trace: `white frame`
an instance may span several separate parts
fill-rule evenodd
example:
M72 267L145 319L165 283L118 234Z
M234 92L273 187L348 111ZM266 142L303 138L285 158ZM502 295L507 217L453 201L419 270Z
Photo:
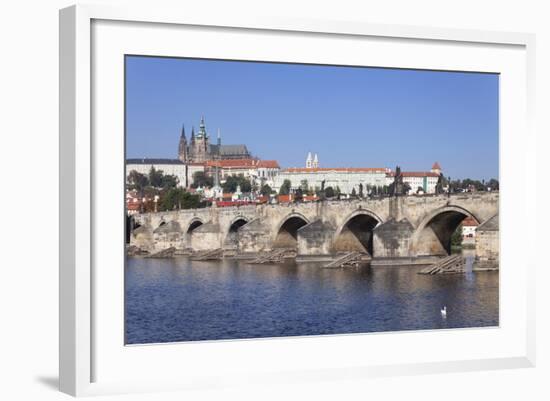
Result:
M140 389L126 383L92 383L92 328L94 316L91 311L92 286L94 278L91 267L92 251L91 221L93 209L91 187L93 170L91 152L91 20L110 20L195 25L209 27L227 27L282 31L336 34L490 44L524 45L527 56L527 78L526 83L528 128L525 139L530 159L527 163L534 167L535 143L532 120L534 105L534 35L527 34L367 24L359 22L346 22L261 18L236 18L184 15L181 10L169 11L156 8L113 8L106 6L84 6L78 5L61 10L60 15L60 390L73 395L84 395L142 390L160 390L180 387L178 382L144 384ZM526 338L525 355L504 358L428 363L413 363L404 365L362 366L340 371L340 376L332 372L332 377L355 377L411 374L534 366L535 359L534 300L534 271L536 260L530 259L526 264L528 269ZM329 378L326 371L309 369L302 372L299 379L316 380ZM298 376L283 372L269 380L297 381ZM528 215L534 216L536 203L533 199ZM199 387L219 384L206 381ZM534 176L526 179L534 183ZM531 226L536 219L529 219Z

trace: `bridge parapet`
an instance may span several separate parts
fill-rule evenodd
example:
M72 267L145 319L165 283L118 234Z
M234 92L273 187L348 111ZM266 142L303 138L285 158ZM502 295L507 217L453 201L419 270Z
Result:
M134 216L135 223L139 226L130 237L131 243L149 251L162 249L178 243L177 248L192 248L196 250L215 249L229 246L243 252L259 252L279 246L295 246L300 254L331 253L347 250L369 252L372 256L403 255L414 256L428 254L440 255L448 252L450 235L465 216L472 216L481 224L498 213L499 193L469 193L467 194L395 197L300 203L251 205L236 207L217 207L142 214ZM388 247L390 226L380 227L391 221L406 225L409 229L394 231L393 235L400 245Z

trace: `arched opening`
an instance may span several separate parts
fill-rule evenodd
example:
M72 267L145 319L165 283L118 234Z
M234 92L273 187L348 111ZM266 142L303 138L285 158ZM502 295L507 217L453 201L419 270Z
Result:
M241 227L247 223L248 221L243 218L240 218L238 219L232 223L229 229L229 232L232 233L236 233L240 227Z
M453 234L459 228L462 221L467 217L471 217L478 222L477 219L465 210L456 208L449 210L444 210L433 215L426 219L426 221L420 225L412 243L412 253L417 256L446 256L451 254L451 241Z
M238 232L239 228L243 226L249 222L246 219L242 218L238 218L230 225L228 233L226 237L225 243L228 245L237 245L238 239Z
M126 228L125 232L126 244L130 243L131 236L133 231L141 226L141 224L131 215L127 215L126 218Z
M197 228L203 224L203 222L199 220L194 220L189 226L187 230L187 234L192 234L193 231Z
M192 235L194 230L195 230L203 224L202 220L196 219L191 222L188 227L186 233L184 241L184 247L191 247Z
M337 252L350 252L355 251L367 253L372 256L373 252L373 229L378 225L379 221L374 217L365 213L363 214L358 214L349 219L338 233L334 245L334 250Z
M299 216L292 216L285 220L278 230L273 246L275 248L297 248L297 231L302 227L308 224L308 221L303 218Z

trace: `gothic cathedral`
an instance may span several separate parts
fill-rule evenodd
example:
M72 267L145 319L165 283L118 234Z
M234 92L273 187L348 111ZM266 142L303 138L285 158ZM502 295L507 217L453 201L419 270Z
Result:
M199 126L199 132L195 134L194 126L192 129L190 141L191 142L187 143L184 126L182 128L178 150L178 156L181 161L185 163L203 163L206 161L216 159L248 159L252 157L245 145L221 145L221 136L218 130L217 144L211 144L209 134L208 136L203 116Z

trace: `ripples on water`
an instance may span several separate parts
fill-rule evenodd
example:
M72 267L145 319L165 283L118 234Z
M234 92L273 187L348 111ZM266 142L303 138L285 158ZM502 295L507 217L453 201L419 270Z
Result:
M421 267L388 267L349 269L321 269L319 263L288 263L280 265L250 265L243 261L229 260L201 262L182 257L171 259L146 259L128 257L126 270L126 343L133 344L203 340L376 332L387 331L498 326L498 272L471 272L471 257L465 275L417 275ZM441 318L440 307L447 305L447 319Z

